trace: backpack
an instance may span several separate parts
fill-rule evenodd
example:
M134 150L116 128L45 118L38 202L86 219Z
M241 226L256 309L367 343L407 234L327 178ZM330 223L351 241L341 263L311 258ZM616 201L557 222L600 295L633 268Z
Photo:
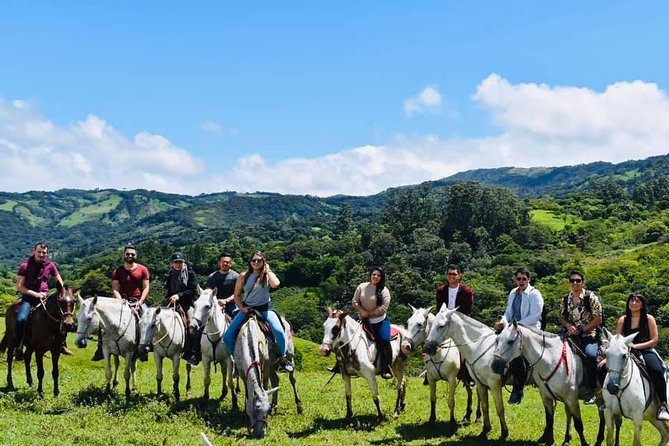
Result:
M592 311L590 299L592 292L588 290L585 290L584 299L583 303L585 308L588 312ZM568 319L568 314L566 314L568 303L570 293L564 294L563 301L564 312L562 316L564 319ZM605 325L605 319L604 312L602 306L602 319L599 326L596 328L597 332L596 335L599 336L601 332Z
M542 331L545 331L547 318L548 310L549 312L547 305L543 305L541 314L540 323L540 327Z

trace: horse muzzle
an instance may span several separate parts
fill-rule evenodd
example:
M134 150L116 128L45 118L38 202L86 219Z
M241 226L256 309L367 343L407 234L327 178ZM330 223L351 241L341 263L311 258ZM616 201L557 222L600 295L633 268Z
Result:
M319 353L321 356L328 357L331 353L331 351L330 346L325 345L321 345L320 350L319 348Z
M401 345L401 350L403 354L408 355L413 352L414 352L414 344L412 340L406 339Z
M620 390L619 383L614 381L609 378L609 381L606 387L608 392L613 395L616 395L619 391Z
M492 362L491 364L491 368L493 372L501 376L503 376L505 369L508 363L499 357L495 357Z
M140 361L144 362L148 361L148 354L150 350L150 346L146 344L140 344L138 347L138 357Z
M429 355L433 355L437 352L438 345L436 342L432 341L427 341L423 347L423 351L427 354Z

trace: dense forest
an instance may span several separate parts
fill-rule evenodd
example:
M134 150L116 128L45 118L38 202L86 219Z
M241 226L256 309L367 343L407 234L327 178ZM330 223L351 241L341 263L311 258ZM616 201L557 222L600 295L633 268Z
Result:
M8 229L0 239L3 248L0 284L4 305L14 298L13 281L17 262L28 255L32 243L43 238L50 242L52 259L57 262L66 281L82 287L82 295L109 294L111 269L121 262L121 246L128 241L138 244L140 262L148 266L152 274L150 299L154 304L162 299L170 255L177 250L183 252L202 283L215 268L219 251L233 252L237 271L244 270L253 251L262 250L283 284L272 296L277 308L292 322L298 336L320 342L326 306L349 308L353 291L360 282L367 281L370 267L383 266L392 298L390 317L395 323L405 323L411 306L422 307L433 305L436 285L445 281L445 266L452 262L463 267L463 280L475 290L474 316L491 325L503 312L516 267L528 267L549 308L548 329L556 329L559 300L568 291L567 276L572 268L584 271L588 289L594 290L603 300L606 324L611 327L623 312L626 296L633 291L643 293L650 301L650 310L661 326L661 351L669 356L669 173L666 156L622 165L601 164L572 167L582 180L575 183L557 182L565 173L560 169L536 185L542 193L528 193L539 172L526 169L523 182L518 171L475 171L489 184L473 181L466 172L450 179L389 190L373 197L318 197L227 193L196 197L186 197L146 191L60 191L53 193L4 194L0 198L0 217Z

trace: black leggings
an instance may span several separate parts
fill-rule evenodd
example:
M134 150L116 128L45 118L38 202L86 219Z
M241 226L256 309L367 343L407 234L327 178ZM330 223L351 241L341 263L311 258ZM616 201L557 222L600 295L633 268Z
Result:
M662 403L667 403L666 392L666 385L664 368L664 364L657 352L653 348L636 351L642 357L644 361L657 394Z

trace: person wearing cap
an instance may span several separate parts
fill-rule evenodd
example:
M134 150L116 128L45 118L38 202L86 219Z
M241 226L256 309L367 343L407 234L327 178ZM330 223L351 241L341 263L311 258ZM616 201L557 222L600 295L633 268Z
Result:
M137 263L138 256L136 246L129 244L124 247L123 256L123 264L112 271L112 285L113 297L125 300L137 311L140 316L149 307L146 303L150 288L150 277L148 269L143 265ZM101 338L102 334L101 329L97 349L92 359L94 361L99 361L103 359Z
M171 257L171 267L166 279L166 294L161 306L175 308L182 315L185 327L188 327L190 318L194 315L194 303L197 297L197 280L195 272L186 264L184 255L179 252L175 252ZM197 364L193 347L194 343L194 334L189 334L186 339L183 356L192 365Z

